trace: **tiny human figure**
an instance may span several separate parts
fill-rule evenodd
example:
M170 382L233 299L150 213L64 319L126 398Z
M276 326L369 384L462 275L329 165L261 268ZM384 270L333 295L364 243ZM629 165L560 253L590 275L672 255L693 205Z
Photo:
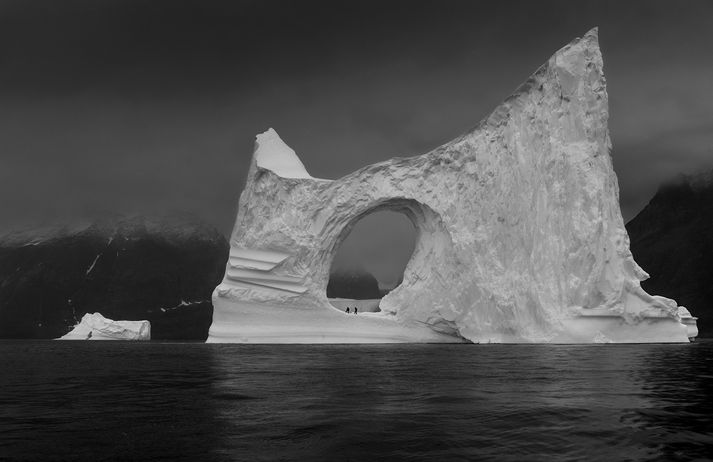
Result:
M88 334L87 338L85 339L87 340L91 339L92 335L92 331L91 330Z
M354 309L354 313L355 315L358 314L358 309L355 305Z
M346 313L349 314L350 313L350 309L348 306L346 309Z

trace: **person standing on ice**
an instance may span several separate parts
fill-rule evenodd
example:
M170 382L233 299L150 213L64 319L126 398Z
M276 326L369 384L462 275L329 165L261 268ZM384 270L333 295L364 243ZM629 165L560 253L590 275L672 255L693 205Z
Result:
M358 314L358 309L355 305L354 309L354 313L355 315Z
M346 313L349 314L350 313L350 309L348 306L346 309Z

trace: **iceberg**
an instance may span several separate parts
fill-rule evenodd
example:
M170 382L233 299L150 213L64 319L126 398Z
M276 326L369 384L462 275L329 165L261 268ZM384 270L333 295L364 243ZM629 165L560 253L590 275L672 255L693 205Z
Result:
M454 342L495 343L571 343L688 342L695 319L681 311L674 300L647 294L639 283L649 276L633 260L619 205L618 185L610 153L608 98L596 28L559 50L517 90L472 130L426 154L372 164L335 181L311 177L293 149L288 147L273 128L257 136L246 184L241 196L224 277L213 293L214 315L207 342L306 343ZM332 262L339 246L359 218L384 208L406 214L417 230L415 250L405 270L402 283L380 300L377 311L352 314L332 305L325 294Z
M87 313L82 318L80 322L68 333L57 340L123 340L146 341L150 340L151 334L150 322L146 320L134 321L116 321L106 318L99 313Z

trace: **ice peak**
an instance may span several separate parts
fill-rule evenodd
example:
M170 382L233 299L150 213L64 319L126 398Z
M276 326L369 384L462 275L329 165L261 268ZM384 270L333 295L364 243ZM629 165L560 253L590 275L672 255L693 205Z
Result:
M280 137L274 129L270 128L268 130L256 136L256 144L254 156L258 167L269 170L281 177L288 178L312 178L309 174L293 149L290 148Z

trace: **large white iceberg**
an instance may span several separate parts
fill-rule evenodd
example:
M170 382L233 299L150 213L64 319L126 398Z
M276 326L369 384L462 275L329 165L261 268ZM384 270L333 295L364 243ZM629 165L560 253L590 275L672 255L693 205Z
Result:
M116 321L106 318L99 313L87 313L82 318L80 322L67 334L59 338L59 340L124 340L145 341L150 340L151 333L150 322L146 320L134 321L126 321L124 320Z
M675 301L647 294L639 285L648 275L633 261L619 206L617 180L612 165L608 127L608 100L596 28L555 53L536 73L472 130L425 155L394 159L368 166L335 181L312 178L293 150L271 129L259 136L240 203L224 279L213 293L214 314L208 342L496 342L600 343L605 342L687 342L691 316L684 323ZM325 294L332 261L341 242L361 217L383 208L403 212L418 229L414 253L405 270L402 284L382 299L379 313L347 314L331 305Z

